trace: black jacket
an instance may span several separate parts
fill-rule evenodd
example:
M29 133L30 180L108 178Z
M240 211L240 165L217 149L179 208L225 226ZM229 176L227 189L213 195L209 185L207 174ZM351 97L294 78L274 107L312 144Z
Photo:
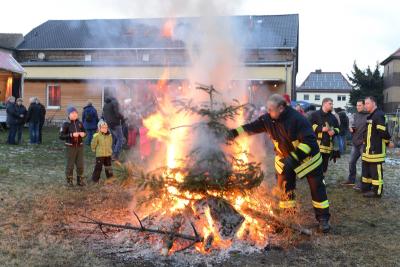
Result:
M339 130L340 129L339 135L344 136L345 136L349 129L349 120L345 111L342 111L338 113L339 118L340 122Z
M367 125L367 118L370 114L366 112L358 112L354 114L353 122L351 126L353 128L352 139L353 144L356 146L362 145L364 141L364 138Z
M6 107L6 111L7 117L6 121L8 125L13 125L18 124L18 119L19 117L16 110L16 105L15 103L7 102Z
M118 101L114 98L106 98L105 100L105 104L103 108L103 117L104 119L107 123L110 128L114 128L117 126L122 125L124 118L122 114L120 112Z
M61 140L65 140L65 145L68 146L82 146L83 144L83 138L79 136L80 137L73 137L72 134L76 132L85 132L85 127L84 129L83 123L78 120L74 121L68 121L64 122L60 130L59 137Z
M97 110L92 106L94 105L88 105L83 108L82 119L82 121L84 125L85 129L90 130L96 130L97 128L97 124L99 121Z
M384 112L377 109L367 117L367 123L366 130L364 136L364 148L362 156L362 160L367 162L371 162L380 163L385 161L386 153L386 146L390 141L391 137L386 126L386 120Z
M255 134L265 132L268 134L274 144L275 150L277 156L275 159L275 166L278 173L281 173L283 166L281 159L292 157L299 162L300 166L296 167L295 171L298 176L302 177L309 173L320 165L322 161L317 142L316 137L309 123L305 117L290 107L286 107L277 120L272 119L268 113L263 115L253 122L244 125L235 130L239 133L244 131L249 134Z
M17 124L25 124L27 117L27 110L24 105L15 105L16 112L18 116L17 120ZM19 116L22 115L23 115L23 117Z
M44 105L40 103L37 104L40 106L41 114L41 122L40 120L41 125L43 125L45 121L46 109Z
M39 123L44 119L43 114L42 108L41 108L40 104L35 103L31 103L28 109L28 113L27 122L34 123Z
M310 121L313 129L317 137L317 141L319 145L321 153L330 154L333 149L333 135L332 137L326 132L322 132L323 127L327 127L334 131L336 136L340 132L338 120L336 118L331 112L326 113L321 109L311 114Z

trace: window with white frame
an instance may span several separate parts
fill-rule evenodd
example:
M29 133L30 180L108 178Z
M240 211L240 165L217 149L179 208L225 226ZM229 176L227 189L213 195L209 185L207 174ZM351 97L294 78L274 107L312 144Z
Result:
M320 95L315 95L314 99L315 101L319 101L320 99Z
M338 95L337 98L338 101L346 101L346 95Z
M309 100L309 95L308 94L304 94L303 99L305 100Z
M56 84L51 84L47 85L47 108L51 108L58 109L61 107L61 86Z

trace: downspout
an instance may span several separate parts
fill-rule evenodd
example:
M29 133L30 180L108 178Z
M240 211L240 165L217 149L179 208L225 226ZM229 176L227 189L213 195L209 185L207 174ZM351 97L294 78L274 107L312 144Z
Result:
M23 98L24 96L24 84L25 74L27 73L23 72L21 76L21 88L20 97Z
M291 87L292 98L295 100L297 100L296 87L296 71L295 71L297 68L297 57L294 48L291 48L291 53L293 57L292 66L292 89Z
M288 78L287 63L285 63L285 95L287 92L287 88Z

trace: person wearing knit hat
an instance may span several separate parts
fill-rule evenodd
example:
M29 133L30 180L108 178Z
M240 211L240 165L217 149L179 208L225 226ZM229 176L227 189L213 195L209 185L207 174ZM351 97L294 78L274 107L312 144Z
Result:
M22 135L23 127L26 121L27 117L27 110L25 106L24 107L22 98L18 98L16 101L16 106L15 106L17 117L16 133L17 139L17 144L21 144L22 140Z
M86 145L90 146L93 135L96 133L97 127L98 129L97 125L99 121L98 114L96 108L95 108L90 100L88 100L86 105L83 109L82 116L82 121L86 130L87 134L87 136L85 142Z
M105 173L107 178L106 183L111 183L113 175L112 166L112 158L111 160L112 152L112 145L113 141L112 136L108 128L108 124L104 120L100 120L97 125L98 125L98 132L94 134L91 144L92 151L96 153L96 160L94 170L92 176L92 180L96 183L99 181L102 170L103 164L105 168Z
M77 180L77 185L81 186L85 185L83 173L84 171L84 154L83 139L86 135L85 129L82 122L79 121L77 108L70 106L66 110L68 117L68 121L64 122L60 130L60 134L59 135L60 139L65 141L66 151L66 169L65 171L67 183L69 186L73 186L73 173L74 167L76 164Z
M78 113L77 109L73 106L68 106L66 110L67 116L69 117L71 113L76 112L78 115Z

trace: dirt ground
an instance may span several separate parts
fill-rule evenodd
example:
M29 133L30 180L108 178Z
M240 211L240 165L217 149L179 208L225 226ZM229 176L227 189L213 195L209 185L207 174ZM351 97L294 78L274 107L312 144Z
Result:
M109 251L118 251L99 232L79 223L82 214L88 216L118 223L130 222L135 224L129 205L133 196L129 189L122 187L117 183L113 185L91 184L83 188L65 186L64 175L64 150L62 142L57 139L57 129L46 129L44 135L44 144L37 146L28 145L26 141L20 146L11 146L4 144L6 133L0 131L0 266L160 266L159 262L140 259L133 260ZM288 247L259 251L251 254L233 253L226 260L211 265L222 266L400 266L400 200L399 171L400 157L397 150L388 154L390 159L384 166L384 195L382 199L366 199L349 187L340 186L340 182L346 178L348 165L348 154L344 155L337 164L331 164L326 180L332 215L331 221L333 228L329 235L315 234L309 238L299 237L287 241ZM301 179L298 183L298 197L302 206L301 215L307 227L315 227L307 181ZM85 174L90 177L93 166L93 155L87 148L85 159L86 167ZM166 260L162 265L177 265L172 261ZM211 264L205 261L196 266L206 266ZM23 138L27 141L27 132Z

